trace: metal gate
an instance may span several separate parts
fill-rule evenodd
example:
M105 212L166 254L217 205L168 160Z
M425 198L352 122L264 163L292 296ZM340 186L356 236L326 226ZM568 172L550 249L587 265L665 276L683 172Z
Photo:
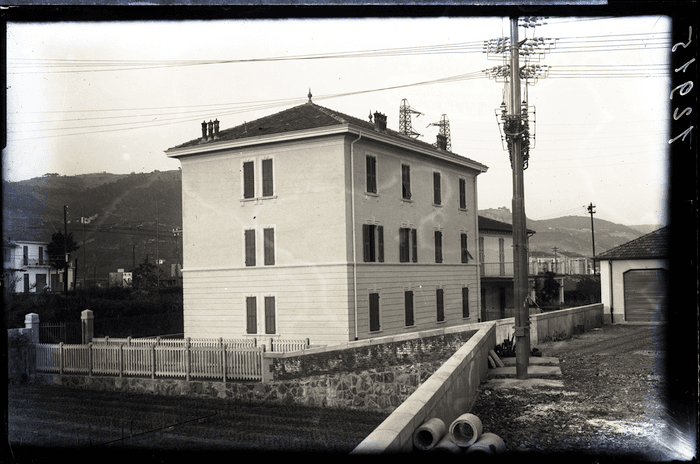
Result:
M74 344L82 344L82 327L81 322L77 321L75 322L47 323L41 323L39 333L40 343L55 344L59 343Z

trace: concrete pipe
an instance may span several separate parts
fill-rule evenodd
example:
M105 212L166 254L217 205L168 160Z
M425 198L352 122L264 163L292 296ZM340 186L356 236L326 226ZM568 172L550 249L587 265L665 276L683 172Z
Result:
M506 450L505 443L498 435L491 433L483 433L473 445L466 450L466 453L482 453L490 455L495 454L503 454Z
M423 451L428 451L438 444L441 438L445 435L446 427L443 421L438 418L431 418L416 429L413 435L413 443L416 448Z
M467 413L460 416L451 423L449 430L449 437L454 443L463 448L468 448L476 442L483 430L482 423L478 417L471 413Z
M431 453L448 454L463 454L463 449L458 446L453 442L451 440L446 434L430 451Z

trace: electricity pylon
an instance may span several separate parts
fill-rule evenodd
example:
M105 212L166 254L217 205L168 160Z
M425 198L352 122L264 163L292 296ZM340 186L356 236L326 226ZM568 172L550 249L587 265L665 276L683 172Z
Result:
M439 122L429 124L428 127L433 126L439 126L439 131L438 135L444 139L445 143L445 150L451 152L451 140L449 120L445 114L443 114Z
M417 138L422 135L413 130L412 126L411 115L415 114L419 116L423 114L409 106L407 99L403 99L401 103L400 109L399 122L399 133L411 137Z

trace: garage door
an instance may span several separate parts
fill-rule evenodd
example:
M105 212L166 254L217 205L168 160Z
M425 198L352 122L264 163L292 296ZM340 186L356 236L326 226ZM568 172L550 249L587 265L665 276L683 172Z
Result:
M625 272L623 277L624 287L625 313L625 320L629 322L662 322L666 320L667 273L665 269L651 269L647 270L632 270Z

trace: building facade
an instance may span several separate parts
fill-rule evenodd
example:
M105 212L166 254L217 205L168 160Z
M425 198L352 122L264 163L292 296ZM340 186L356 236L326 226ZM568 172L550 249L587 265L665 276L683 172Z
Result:
M373 121L363 121L310 102L221 132L217 122L202 125L202 137L165 151L168 156L181 161L183 206L183 283L185 336L199 337L309 338L312 344L328 344L478 321L479 295L478 263L473 257L477 244L477 177L487 166L386 128L386 116L375 112Z
M50 290L54 274L52 275L47 250L48 242L3 240L3 285L8 291L16 293L38 293Z

